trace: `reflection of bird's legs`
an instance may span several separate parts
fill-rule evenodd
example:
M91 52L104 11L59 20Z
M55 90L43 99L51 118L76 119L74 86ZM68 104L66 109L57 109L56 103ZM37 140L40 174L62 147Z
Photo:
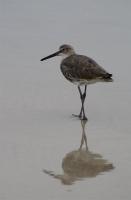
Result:
M87 141L87 139L85 131L85 124L86 124L85 120L81 120L82 128L82 134L85 142L86 148L86 150L88 150Z
M81 120L82 130L82 137L80 146L80 150L81 150L85 140L86 150L87 151L88 151L87 140L86 134L85 131L85 127L86 121L85 120Z
M82 132L81 144L79 149L81 150L84 142L84 136Z
M84 132L84 138L86 147L86 151L88 151L87 140L86 134Z

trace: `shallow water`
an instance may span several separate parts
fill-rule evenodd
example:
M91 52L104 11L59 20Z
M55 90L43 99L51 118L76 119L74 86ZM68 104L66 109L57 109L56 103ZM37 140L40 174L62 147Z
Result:
M102 0L98 1L65 1L55 0L21 1L0 1L0 19L1 23L0 40L1 40L0 51L1 56L0 63L0 178L0 200L13 200L58 199L101 199L130 200L130 194L131 177L130 173L131 159L130 153L131 149L130 141L131 137L130 131L131 127L130 119L131 113L130 105L131 99L130 79L131 67L130 55L131 49L131 28L130 21L131 15L130 11L131 5L130 1L106 1ZM43 57L55 51L62 43L68 43L72 44L78 53L87 55L92 57L108 71L114 75L114 82L105 84L101 83L90 85L87 89L86 112L89 120L85 125L84 130L80 121L72 117L72 113L78 114L80 107L79 95L76 87L64 79L59 69L60 58L55 58L41 64L39 60ZM83 130L87 136L87 141L88 151L85 150L85 144L80 148Z

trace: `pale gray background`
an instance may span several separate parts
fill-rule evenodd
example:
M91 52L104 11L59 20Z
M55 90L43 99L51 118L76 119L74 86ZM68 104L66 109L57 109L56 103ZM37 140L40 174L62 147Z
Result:
M131 25L130 21L131 17L131 0L62 0L0 0L0 111L0 200L12 200L69 199L112 200L130 200L131 176L131 136L130 132L131 128L131 91L130 87L131 61ZM71 186L63 186L59 181L52 178L42 172L44 168L55 171L57 173L62 173L61 165L62 159L67 153L78 148L79 146L81 134L81 126L79 121L71 117L71 113L78 113L80 106L80 101L76 87L64 79L59 69L60 57L40 63L41 58L55 51L62 43L67 43L72 44L78 53L87 55L93 58L107 70L114 75L114 83L90 85L87 91L86 111L89 119L88 126L88 144L90 149L94 152L102 154L108 160L113 163L116 168L112 171L91 179L87 179L77 182Z

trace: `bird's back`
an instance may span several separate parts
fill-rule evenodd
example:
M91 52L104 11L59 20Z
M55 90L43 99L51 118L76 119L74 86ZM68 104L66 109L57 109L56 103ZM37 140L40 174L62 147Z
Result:
M102 81L112 81L111 76L112 78L112 74L110 74L105 70L91 58L90 58L86 56L74 54L64 59L61 63L61 70L63 74L69 81L74 82L83 82L87 81L89 83L95 81L93 82Z

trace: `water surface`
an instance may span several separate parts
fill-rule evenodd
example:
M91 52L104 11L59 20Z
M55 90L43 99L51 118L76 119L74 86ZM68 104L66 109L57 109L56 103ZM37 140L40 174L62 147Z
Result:
M0 39L1 43L0 48L1 59L0 60L0 171L0 199L3 200L68 199L75 199L130 200L130 194L131 177L130 173L131 159L130 153L131 151L131 136L130 132L131 128L130 118L131 114L130 104L131 100L130 78L131 68L130 54L131 50L131 26L130 22L131 16L131 1L109 1L99 0L89 1L82 0L72 1L55 0L21 1L11 0L11 1L0 1L0 20L1 24ZM114 75L114 82L106 84L103 83L90 86L87 89L86 112L89 120L85 127L85 131L87 138L88 151L85 151L85 146L79 151L83 129L79 120L72 118L72 113L78 114L80 107L79 95L76 87L63 78L59 68L60 57L41 63L39 59L55 51L62 43L68 43L72 44L78 53L87 55L93 58L108 71ZM90 167L90 159L94 165ZM114 169L105 170L112 167Z

